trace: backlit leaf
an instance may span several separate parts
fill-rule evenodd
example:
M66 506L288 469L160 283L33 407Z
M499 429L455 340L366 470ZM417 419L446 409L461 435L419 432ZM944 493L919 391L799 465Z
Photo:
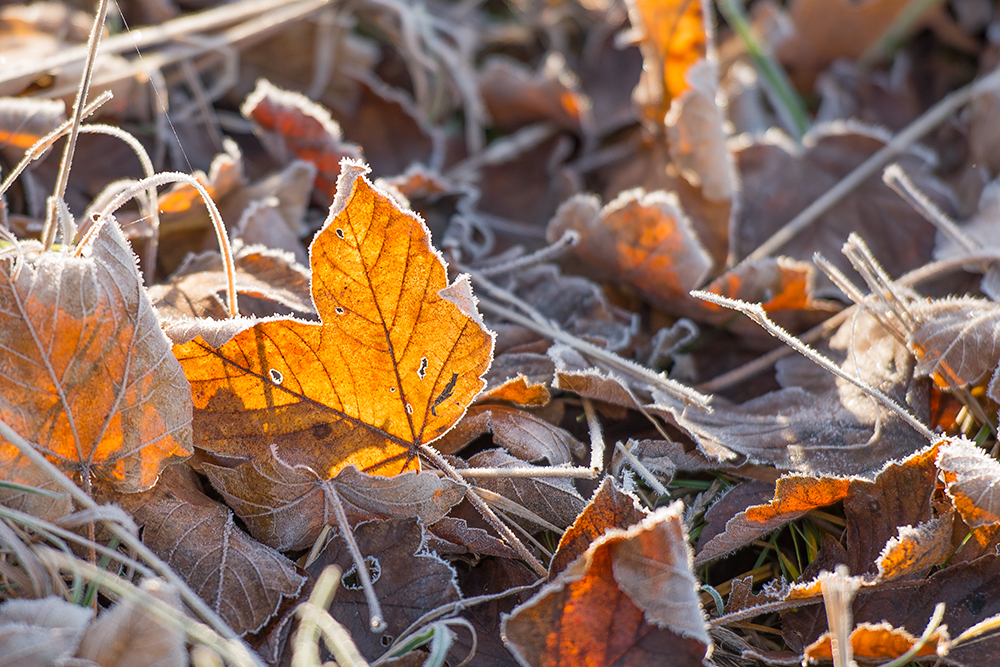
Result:
M366 166L350 160L343 162L337 197L326 223L311 245L312 295L323 323L283 320L261 321L215 348L201 336L173 348L191 382L194 396L197 445L217 455L249 459L265 454L274 443L279 457L291 466L304 465L329 478L351 463L366 472L388 475L419 468L417 448L447 432L481 388L492 356L492 337L479 318L467 279L448 284L443 261L431 246L425 225L365 179Z
M970 527L977 527L1000 523L1000 463L970 441L963 439L950 439L940 450L938 461L942 476L946 484L946 492L955 508Z
M133 254L116 223L110 220L98 233L92 247L79 258L58 252L44 252L17 268L10 257L0 260L0 418L63 470L84 480L96 474L127 493L151 488L164 465L190 453L191 435L190 388L170 350L142 285ZM34 482L14 446L0 439L0 479Z

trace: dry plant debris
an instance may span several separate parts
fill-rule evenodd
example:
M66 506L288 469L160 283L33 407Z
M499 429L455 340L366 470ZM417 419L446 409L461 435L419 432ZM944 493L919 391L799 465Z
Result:
M1000 42L1000 9L990 0L612 0L449 2L245 0L121 2L45 2L0 8L0 559L0 665L378 665L771 667L803 664L988 667L1000 651L1000 417Z

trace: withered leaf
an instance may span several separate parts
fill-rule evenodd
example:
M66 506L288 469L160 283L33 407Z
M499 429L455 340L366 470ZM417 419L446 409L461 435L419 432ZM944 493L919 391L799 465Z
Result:
M494 556L505 558L520 558L519 554L502 540L492 535L484 529L469 526L465 519L447 516L426 527L427 533L427 548L439 554L463 554L470 553L475 555Z
M234 249L234 262L236 270L236 283L241 313L245 315L270 316L276 313L315 316L315 307L312 303L309 287L309 272L288 253L253 245L245 245ZM161 318L186 317L223 319L229 315L225 305L225 294L228 283L221 257L217 252L212 251L189 256L167 282L153 286L147 290L154 306Z
M312 545L325 525L335 525L333 492L339 496L351 524L373 519L418 518L428 525L444 517L450 508L462 499L465 490L456 483L428 472L409 472L391 477L365 475L352 465L341 469L333 479L325 479L304 466L291 467L276 456L272 448L268 455L256 458L232 469L207 463L202 464L205 473L233 510L246 524L250 534L263 543L280 551L307 549Z
M628 530L613 529L595 541L584 554L536 594L530 601L516 608L501 626L505 642L523 665L644 665L666 663L680 667L703 664L711 644L696 591L698 583L691 569L690 554L683 525L681 502L660 509Z
M488 56L478 73L479 89L490 116L495 124L507 131L535 122L547 121L567 130L578 131L590 123L590 101L577 90L578 86L572 74L566 67L565 59L553 51L545 60L537 72L533 72L518 61L502 56Z
M494 441L515 456L525 461L539 461L545 458L553 466L572 462L572 452L583 452L584 446L567 431L525 411L502 405L485 403L472 406L456 427L435 444L444 453L454 453L479 436L492 432Z
M305 465L326 478L352 463L362 471L388 475L419 467L416 450L448 430L483 386L482 378L492 358L492 338L476 311L468 281L464 277L449 285L441 258L431 246L425 225L364 178L366 167L358 162L343 162L337 197L324 227L311 244L312 294L323 323L280 320L258 322L217 347L200 337L173 348L192 384L199 446L217 455L247 459L262 455L275 443L279 457L291 466Z
M296 571L295 565L277 552L250 538L235 525L232 512L224 506L211 500L200 491L190 469L176 465L166 469L156 487L146 493L112 496L144 527L143 541L161 558L239 634L252 634L262 629L278 610L284 600L298 595L306 579Z
M884 580L924 575L931 567L938 565L950 556L952 549L952 517L947 514L941 517L935 517L917 525L901 525L898 530L898 535L890 539L885 545L876 562L878 578Z
M973 528L1000 523L1000 491L997 487L1000 480L1000 463L970 441L963 439L948 439L941 447L937 462L946 485L946 493L966 524Z
M266 148L284 162L290 161L293 156L311 163L316 167L315 184L315 194L324 207L333 201L337 191L338 175L341 169L341 160L345 158L361 159L362 155L360 147L343 141L341 129L338 123L331 118L329 111L299 93L281 89L262 78L240 108L245 117L258 123L265 131L264 139Z
M114 220L108 220L82 258L59 252L45 252L17 267L12 258L0 259L0 408L0 419L37 447L62 470L85 481L95 474L128 493L152 487L163 466L190 453L191 439L190 389L180 367L169 353L169 346L142 286L131 250ZM18 473L32 475L20 461L20 452L11 444L0 440L0 477L18 483Z
M362 654L369 660L374 660L383 654L391 641L425 613L442 605L459 600L460 596L452 567L435 555L424 550L424 528L414 518L366 522L356 527L355 534L361 553L365 554L375 593L380 602L388 626L384 634L371 633L366 600L357 579L355 568L349 551L340 539L332 539L307 571L315 577L329 564L337 565L343 572L340 585L330 607L330 612L350 633Z
M611 477L606 477L581 513L563 535L549 566L549 578L551 579L561 572L579 556L585 552L592 542L603 535L610 529L625 529L639 522L647 516L648 512L641 507L635 497L619 489Z
M538 477L496 478L484 478L477 480L477 485L506 497L531 511L543 519L560 528L570 525L584 508L586 502L572 484L572 480L565 478L543 478L544 473L540 468ZM530 466L526 462L498 449L493 449L477 454L469 459L469 465L473 467L493 467L497 468Z
M581 240L574 248L575 253L618 280L628 282L657 304L669 304L673 301L689 299L688 293L702 284L713 265L712 258L699 240L676 195L665 191L647 192L637 189L623 192L613 201L601 208L596 197L589 195L578 195L562 204L545 232L549 241L554 242L570 229L580 233Z
M1000 305L981 299L966 297L916 302L909 307L917 322L907 340L908 346L914 351L917 361L914 373L919 376L931 376L942 389L964 388L977 383L989 374L990 378L986 394L995 401L1000 402L1000 375L997 371L1000 364Z
M917 642L917 638L905 630L893 627L887 623L860 623L850 632L850 640L855 658L865 661L876 662L888 661L897 658L911 649ZM913 658L934 657L947 652L949 637L946 629L940 627L915 654ZM813 661L833 661L831 636L827 632L804 650L804 660Z

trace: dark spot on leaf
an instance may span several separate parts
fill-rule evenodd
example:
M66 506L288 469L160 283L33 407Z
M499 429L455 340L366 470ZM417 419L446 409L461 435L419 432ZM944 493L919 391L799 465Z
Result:
M437 416L435 410L440 405L446 400L452 396L457 381L458 375L453 372L452 377L441 394L433 404L431 410L432 416Z
M976 591L966 598L965 605L972 616L976 616L985 608L987 601L987 597L985 593L981 591Z
M314 438L318 440L322 440L328 438L332 431L332 427L328 424L318 424L312 428L312 434Z

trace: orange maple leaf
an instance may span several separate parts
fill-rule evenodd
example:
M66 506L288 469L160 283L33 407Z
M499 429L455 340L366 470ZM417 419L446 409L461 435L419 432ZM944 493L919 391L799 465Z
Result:
M417 449L450 429L484 385L482 378L492 360L493 336L480 319L466 276L448 284L443 260L430 244L429 232L420 219L366 179L367 166L345 158L328 219L310 247L313 298L322 324L287 319L258 322L216 348L200 336L173 348L193 386L196 445L219 456L247 459L265 454L273 442L281 459L290 465L305 465L330 478L351 463L366 472L388 476L419 467Z

